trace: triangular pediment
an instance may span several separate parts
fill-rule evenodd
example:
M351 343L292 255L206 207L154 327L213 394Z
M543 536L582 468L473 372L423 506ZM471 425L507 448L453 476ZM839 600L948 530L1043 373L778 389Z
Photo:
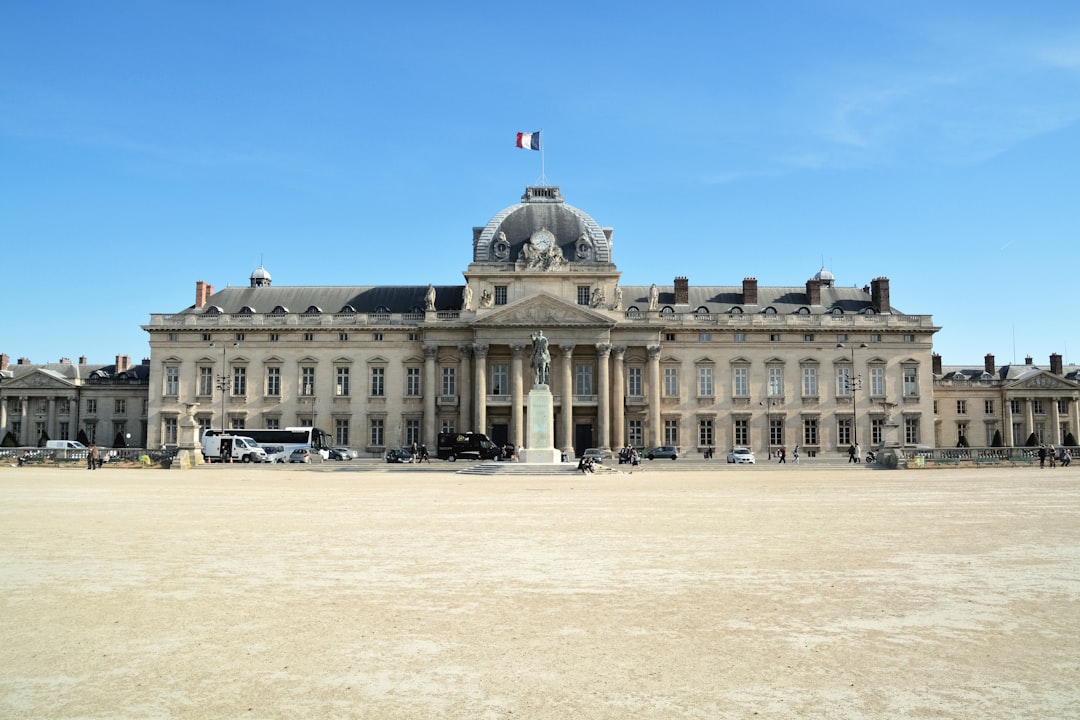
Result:
M1004 386L1008 389L1062 390L1073 391L1080 388L1080 384L1067 380L1047 371L1037 371Z
M74 383L45 370L39 369L16 378L4 382L4 389L8 392L12 390L35 390L72 389L78 386Z
M567 302L562 299L546 293L538 293L476 318L475 326L488 328L495 327L531 327L535 328L554 327L613 327L618 323L607 315L583 306Z

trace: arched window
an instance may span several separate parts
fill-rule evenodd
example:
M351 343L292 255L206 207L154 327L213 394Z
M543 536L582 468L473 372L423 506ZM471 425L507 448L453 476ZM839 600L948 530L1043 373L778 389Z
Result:
M244 306L240 309L238 314L243 315L250 315L254 314L254 309L249 306Z
M340 309L339 314L353 314L357 311L350 305L346 304Z
M223 312L220 307L211 305L212 306L208 306L204 312L205 315L210 315L212 316L221 314Z
M696 314L700 316L703 315L709 315L709 310L705 306L701 306L696 309Z
M665 306L661 311L662 316L674 316L674 309L670 306Z
M763 311L764 314L770 316L778 314L774 306L767 306Z
M283 306L278 305L271 311L271 315L281 315L288 314L288 309Z
M730 309L729 313L733 315L739 315L743 314L743 310L741 307L735 306Z
M307 307L304 313L306 315L318 315L322 313L321 309L314 305Z

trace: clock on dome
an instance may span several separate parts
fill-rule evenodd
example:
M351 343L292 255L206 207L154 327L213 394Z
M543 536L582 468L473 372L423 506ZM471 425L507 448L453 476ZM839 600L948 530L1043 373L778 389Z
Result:
M550 231L545 228L541 228L532 234L530 241L534 247L542 252L548 251L555 244L555 237Z

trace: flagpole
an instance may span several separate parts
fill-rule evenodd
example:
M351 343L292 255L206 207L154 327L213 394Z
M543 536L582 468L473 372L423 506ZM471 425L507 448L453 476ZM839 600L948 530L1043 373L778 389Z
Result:
M542 165L541 180L541 186L546 186L545 162L544 139L544 135L543 128L541 128L540 135L541 167Z

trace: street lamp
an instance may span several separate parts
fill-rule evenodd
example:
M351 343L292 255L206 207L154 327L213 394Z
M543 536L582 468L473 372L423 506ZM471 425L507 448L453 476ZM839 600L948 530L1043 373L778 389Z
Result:
M230 383L227 371L227 365L226 354L229 344L227 343L222 343L223 360L222 363L222 372L218 375L216 386L221 393L221 433L224 434L226 430L225 423L225 406L226 396ZM237 347L239 343L233 342L231 347ZM209 347L216 347L216 344L212 342Z
M861 462L858 456L859 446L857 434L857 395L855 391L861 388L861 376L855 376L855 346L850 347L851 363L851 374L849 381L852 396L853 430L853 444L856 449L856 462ZM863 349L869 348L867 343L861 343L858 348ZM837 348L842 349L846 348L845 343L837 343Z
M772 432L773 428L772 423L773 408L781 402L775 399L770 399L759 402L759 405L765 407L767 401L766 422L766 429L768 457L771 459L773 456L773 437Z

